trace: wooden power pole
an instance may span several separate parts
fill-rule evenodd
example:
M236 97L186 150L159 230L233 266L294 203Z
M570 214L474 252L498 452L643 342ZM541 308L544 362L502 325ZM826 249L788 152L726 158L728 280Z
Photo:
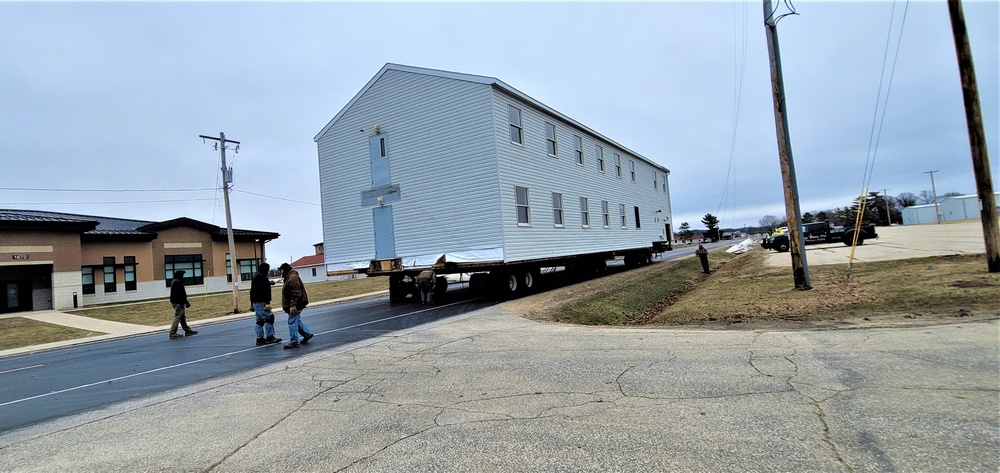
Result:
M789 234L789 251L791 255L795 288L801 290L811 289L811 285L801 226L802 222L796 179L787 123L787 111L785 103L779 46L773 9L770 0L763 0L764 17L769 55L776 126L778 151L784 190L786 215L792 220L788 222Z
M961 0L947 0L956 50L965 107L971 154L981 212L981 218L984 234L988 271L992 273L1000 272L1000 230L998 226L996 198L994 193L982 117L975 71Z
M239 277L233 232L231 213L230 209L229 188L232 181L232 176L230 171L227 166L225 152L227 143L235 143L238 149L239 142L226 139L224 133L220 131L220 136L216 138L210 136L198 135L204 139L216 140L220 149L224 189L224 199L227 227L227 231L230 259L230 273L233 283L233 303L234 307L233 311L234 315L239 313Z

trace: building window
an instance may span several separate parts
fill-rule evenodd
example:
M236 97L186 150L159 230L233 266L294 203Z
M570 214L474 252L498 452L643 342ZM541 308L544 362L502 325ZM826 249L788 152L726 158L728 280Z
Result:
M94 268L89 266L85 266L81 268L82 278L82 288L83 294L95 294L94 272Z
M639 207L635 206L634 209L634 214L636 226L637 230L641 228Z
M104 271L104 293L111 293L116 292L116 278L114 265L115 261L114 257L103 257Z
M311 268L312 276L313 277L317 277L317 268Z
M124 268L125 290L128 291L133 291L137 290L136 273L136 265L135 256L124 256Z
M574 143L577 162L580 166L584 165L583 142L581 136L574 136Z
M603 151L603 147L599 146L596 146L596 154L598 165L598 170L603 173L605 170L605 164Z
M635 162L634 160L630 160L630 174L631 180L632 182L636 182L636 177Z
M653 186L654 190L658 190L659 189L658 178L658 174L654 169L653 174Z
M610 228L610 223L609 202L607 201L602 201L603 226L606 228Z
M523 144L522 121L521 110L511 105L508 105L508 112L510 132L510 139L512 143Z
M620 215L620 225L623 229L627 228L627 223L625 211L625 207L624 203L619 205Z
M620 154L616 153L614 155L615 158L616 174L618 178L622 178L622 166Z
M564 226L564 212L562 198L562 194L558 193L552 193L553 213L553 221L555 226Z
M530 214L528 190L526 187L515 186L517 218L517 223L520 225L530 225Z
M174 276L175 271L181 270L185 271L185 276L182 282L187 286L204 284L203 269L203 260L201 254L193 254L191 255L168 255L164 256L164 263L165 285L169 287Z
M240 271L240 281L247 281L252 280L255 267L258 265L258 260L254 259L238 259L237 261ZM226 266L227 282L233 282L232 276L230 254L226 253Z
M545 130L547 146L547 151L550 156L557 156L556 131L555 125L550 123L545 123Z
M661 175L662 179L661 181L662 189L663 193L667 193L667 176L668 175L665 174Z
M590 227L589 208L589 203L588 198L584 197L580 197L581 223L583 227Z

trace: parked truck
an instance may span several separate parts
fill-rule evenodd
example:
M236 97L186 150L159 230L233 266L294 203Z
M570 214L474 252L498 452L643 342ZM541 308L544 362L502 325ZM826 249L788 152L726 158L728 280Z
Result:
M803 236L805 244L826 243L842 242L849 246L855 242L855 233L857 233L857 245L863 245L866 239L877 239L878 235L874 226L869 224L860 225L857 230L853 227L834 226L827 222L815 222L802 225ZM765 237L762 241L761 246L766 249L772 249L782 253L789 250L789 236L788 231L771 236Z
M315 137L318 154L325 255L328 273L356 272L389 277L390 300L399 301L417 293L415 276L424 269L433 268L438 276L437 292L446 291L445 274L470 273L470 286L497 288L511 295L535 288L542 268L559 267L578 274L602 273L609 259L621 258L628 266L648 263L655 253L672 249L671 211L668 180L669 170L494 78L387 63Z

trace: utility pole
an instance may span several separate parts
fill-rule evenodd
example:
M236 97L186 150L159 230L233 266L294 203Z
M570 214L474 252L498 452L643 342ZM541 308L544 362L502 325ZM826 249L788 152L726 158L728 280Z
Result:
M234 307L233 311L234 315L239 313L239 276L237 272L237 260L236 256L232 222L230 207L229 188L232 181L232 175L227 165L225 152L227 143L235 143L238 149L239 141L227 140L221 131L218 138L209 136L199 135L202 139L208 139L218 141L218 146L220 150L224 189L224 199L227 227L227 231L230 259L230 273L233 283L233 303Z
M933 174L940 171L936 170L928 171L923 173L929 174L931 179L932 185L932 197L934 201L935 210L936 218L936 223L939 224L941 223L938 200L936 193L936 188L934 182Z
M791 219L789 223L789 249L792 261L795 288L801 290L811 290L811 285L801 226L802 222L796 179L787 123L787 111L785 102L779 46L771 0L763 0L763 6L770 66L779 158L784 190L786 215Z
M960 0L948 0L948 4L962 86L973 166L980 205L980 211L986 249L988 273L1000 273L1000 232L996 210L996 198L994 193L981 111L975 70L962 7Z
M891 226L891 214L887 191L892 189L882 189L884 195L884 199L886 204L887 213L888 225Z

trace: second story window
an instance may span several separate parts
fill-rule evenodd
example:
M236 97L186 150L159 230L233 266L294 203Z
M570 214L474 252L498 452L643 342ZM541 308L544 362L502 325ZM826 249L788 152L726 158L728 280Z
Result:
M547 147L547 151L550 156L557 156L557 152L556 131L555 125L550 123L545 123L545 130Z
M584 165L583 142L581 136L574 136L574 142L577 164Z
M598 165L598 170L603 173L605 170L605 164L603 151L603 147L599 146L596 146L596 154Z
M508 109L510 136L511 143L523 144L522 121L521 110L509 104Z
M654 170L652 174L653 174L653 186L654 190L659 190L658 177L658 173Z
M631 180L632 182L636 182L636 173L635 162L634 160L630 160L630 174Z
M620 154L616 153L614 155L615 158L616 174L618 178L622 178L622 166Z

